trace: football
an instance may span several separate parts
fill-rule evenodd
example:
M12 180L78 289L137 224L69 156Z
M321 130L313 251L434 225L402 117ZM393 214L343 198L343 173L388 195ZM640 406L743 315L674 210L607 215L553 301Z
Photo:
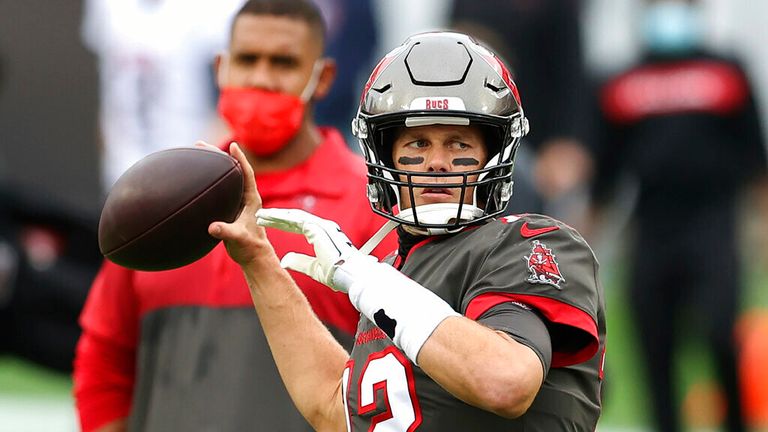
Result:
M177 268L193 262L207 254L219 241L208 234L209 223L216 221L233 222L243 207L243 172L238 162L228 154L217 150L195 147L166 149L150 154L135 164L122 175L109 192L101 213L98 229L99 246L102 254L108 259L119 265L136 270L157 271Z

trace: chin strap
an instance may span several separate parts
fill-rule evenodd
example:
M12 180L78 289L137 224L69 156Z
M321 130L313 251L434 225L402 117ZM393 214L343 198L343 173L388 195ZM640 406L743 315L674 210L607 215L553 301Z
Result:
M461 206L461 212L459 215L459 204L451 203L436 203L423 205L412 208L401 210L396 217L404 221L411 222L415 222L414 212L420 224L437 225L451 225L458 215L460 220L464 220L468 221L473 220L483 215L483 210L473 205L465 204ZM442 235L455 233L460 231L465 227L431 227L404 225L409 232L422 235Z
M411 234L418 235L428 236L445 235L450 234L461 231L463 227L453 229L443 228L429 228L419 227L404 225L404 229Z

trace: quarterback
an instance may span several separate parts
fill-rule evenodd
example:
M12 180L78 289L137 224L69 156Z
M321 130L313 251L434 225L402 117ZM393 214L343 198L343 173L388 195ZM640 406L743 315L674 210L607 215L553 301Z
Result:
M603 297L595 256L581 236L567 225L543 215L501 216L512 194L512 175L515 153L528 126L515 85L500 58L464 34L444 32L417 34L383 58L368 80L352 127L368 163L367 195L374 212L390 219L378 234L358 251L335 223L299 210L263 208L255 182L247 183L245 210L233 224L214 222L208 232L224 241L231 257L241 265L276 364L293 402L315 429L339 431L594 431L601 411L602 368L606 329ZM345 351L316 317L285 268L297 270L348 296L361 315L352 352ZM315 256L289 253L280 262L265 236L263 226L303 234L314 247ZM380 236L396 228L399 234L399 249L383 263L367 254ZM236 144L229 149L247 171L249 166Z

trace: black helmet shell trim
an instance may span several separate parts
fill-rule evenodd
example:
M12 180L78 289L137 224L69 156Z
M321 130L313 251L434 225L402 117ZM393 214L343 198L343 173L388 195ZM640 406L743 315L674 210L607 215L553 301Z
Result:
M454 230L502 214L511 196L514 157L521 138L528 132L528 123L523 113L518 93L507 69L495 55L466 35L448 32L432 32L412 36L402 45L385 56L374 70L364 89L359 110L352 122L352 132L359 140L368 168L368 197L374 212L401 223L415 227ZM423 126L432 124L477 125L485 132L489 161L482 169L460 172L436 173L395 170L391 156L391 132L393 128ZM420 220L418 206L396 214L401 187L405 189L414 203L414 187L433 187L434 183L425 182L424 178L442 178L462 179L456 183L440 183L440 187L459 189L461 199L439 223ZM467 188L474 188L472 205L464 204Z

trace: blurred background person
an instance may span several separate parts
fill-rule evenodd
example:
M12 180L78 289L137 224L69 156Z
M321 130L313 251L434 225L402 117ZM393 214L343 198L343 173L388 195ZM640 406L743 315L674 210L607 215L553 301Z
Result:
M218 92L213 77L213 57L226 46L230 18L245 0L219 2L156 0L118 2L86 0L61 8L37 1L1 5L0 45L10 65L1 69L8 92L2 95L0 138L3 156L0 200L0 356L13 366L16 356L64 373L71 372L75 344L81 332L77 319L101 261L96 239L97 220L102 198L119 175L140 157L166 147L186 146L203 137L216 142L227 134L227 126L215 115ZM347 94L333 98L317 111L347 131L365 76L356 78L355 68L369 69L374 53L376 29L367 0L316 0L328 24L329 50L341 56L337 69L341 79L333 91ZM99 157L91 148L92 115L97 95L99 102ZM91 60L79 47L81 41L96 55L100 81L98 89L90 80ZM30 169L24 157L40 150L36 164L41 164L46 175ZM56 23L32 34L27 31L42 23ZM76 166L78 177L67 173L69 166ZM77 36L76 19L80 20L80 42ZM37 118L46 127L33 127ZM101 185L90 180L100 177Z
M83 431L252 430L309 430L309 426L292 404L278 374L239 266L229 258L221 242L208 255L191 264L174 270L154 272L133 271L106 261L95 280L80 319L83 330L75 358L74 392ZM351 151L335 128L318 126L312 106L330 91L336 70L335 61L325 55L325 26L320 11L311 0L248 0L236 14L231 26L228 48L215 61L219 98L218 111L232 131L222 148L237 141L253 167L265 207L303 209L336 220L351 236L352 242L361 247L385 222L373 213L365 196L346 192L365 189L365 166L363 160ZM359 316L343 293L329 294L324 286L296 272L294 276L316 314L342 344L350 348ZM312 247L299 236L268 229L268 234L279 255L298 250L310 253ZM380 257L396 249L394 235L376 249Z
M576 190L589 175L589 159L583 150L582 142L585 120L586 81L581 28L583 3L579 0L488 0L481 2L469 0L453 0L450 15L450 25L458 30L471 34L495 47L511 66L514 77L526 102L526 116L530 119L532 131L521 148L515 182L515 199L510 204L509 213L542 212L573 223L581 210L584 196Z
M98 58L100 83L101 175L105 193L123 172L145 155L165 148L189 145L199 139L216 142L226 136L226 125L222 124L216 115L217 90L214 85L211 59L225 48L228 22L245 0L84 0L82 31L83 42ZM376 24L373 19L369 0L315 0L328 26L328 54L338 59L339 79L330 97L316 107L319 121L347 132L361 85L365 80L360 71L369 69L373 60L372 50L376 43Z
M630 265L629 298L638 331L643 364L647 365L656 430L667 432L680 430L679 401L675 394L679 380L674 363L683 332L702 333L712 351L717 375L727 402L726 428L730 431L746 430L741 408L737 350L734 329L744 282L738 226L740 197L751 186L766 184L766 150L751 83L739 62L706 48L703 40L704 24L698 2L681 0L648 1L642 16L643 56L628 69L606 81L598 90L595 136L591 143L595 162L594 197L596 205L604 204L622 173L630 174L638 187L634 211L635 231Z
M84 0L82 27L84 42L97 54L100 68L102 151L103 192L131 165L145 155L163 148L188 145L201 138L222 138L225 131L215 112L217 93L213 79L213 57L225 47L229 21L243 0L229 0L225 2L157 0L115 2L100 0ZM96 238L98 213L72 207L38 189L12 186L7 178L4 161L0 161L0 219L4 222L0 234L0 352L13 353L59 371L71 372L75 344L80 334L77 319L100 261ZM369 69L367 59L375 42L376 33L368 1L317 0L323 14L332 24L329 50L343 55L339 68L342 84L334 86L340 91L319 111L336 124L347 129L357 97L351 93L361 87L355 80L357 68Z
M103 190L107 192L120 175L141 158L148 154L165 148L189 145L197 140L220 138L215 127L216 92L213 80L212 58L225 48L228 22L243 0L84 0L82 31L83 42L98 57L100 88L101 173Z

